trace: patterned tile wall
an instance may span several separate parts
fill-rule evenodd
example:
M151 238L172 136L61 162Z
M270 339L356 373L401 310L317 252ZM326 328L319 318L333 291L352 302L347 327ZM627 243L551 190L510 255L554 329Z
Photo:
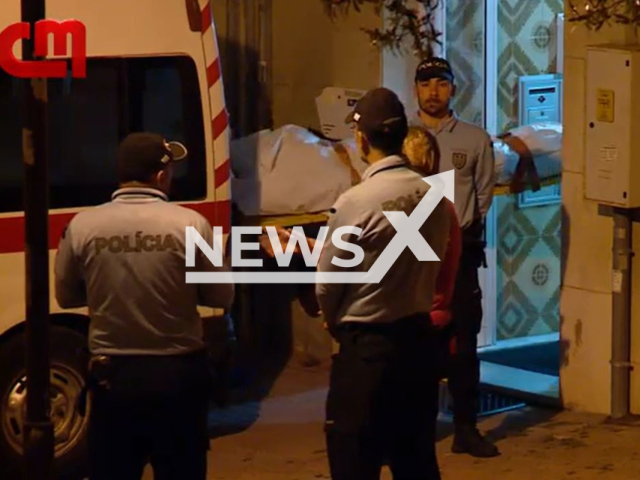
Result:
M553 72L556 66L554 30L553 25L557 14L563 12L563 0L499 0L498 9L498 22L499 26L498 39L498 129L504 132L518 125L518 77L525 75L533 75Z
M518 113L518 76L553 72L556 64L554 31L553 26L556 15L563 10L563 0L498 0L498 6L498 113L498 131L506 131L517 125ZM453 103L454 108L464 120L482 126L484 114L484 80L485 0L447 0L446 31L446 54L457 76L458 91Z
M518 204L518 195L496 197L494 203L498 216L497 261L498 265L497 340L503 340L557 332L559 328L560 246L560 208L558 204L521 208ZM496 0L498 4L498 131L507 131L518 124L518 77L553 72L556 64L553 22L563 8L563 0ZM447 0L446 54L457 76L458 90L452 106L464 120L482 126L484 118L484 82L485 0Z
M559 204L521 208L518 204L518 195L505 195L494 198L494 208L498 208L497 283L498 290L497 307L497 340L503 340L559 332L559 307L561 243L560 236L561 212Z
M498 260L497 339L501 340L559 332L560 251L560 227L561 211L559 205L553 205L519 208L518 196L498 197ZM518 125L518 77L553 72L556 64L553 22L556 15L563 10L563 0L499 0L498 11L498 130L506 131Z
M453 107L462 119L480 126L484 125L484 34L485 0L446 0L446 57L450 62L456 76L457 93L453 100Z

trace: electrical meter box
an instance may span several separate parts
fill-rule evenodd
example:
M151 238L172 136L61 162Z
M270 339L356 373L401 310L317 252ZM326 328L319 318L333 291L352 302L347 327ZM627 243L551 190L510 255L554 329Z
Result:
M627 208L640 207L640 46L604 46L589 47L587 53L587 110L585 134L586 156L586 198L597 201L602 204Z

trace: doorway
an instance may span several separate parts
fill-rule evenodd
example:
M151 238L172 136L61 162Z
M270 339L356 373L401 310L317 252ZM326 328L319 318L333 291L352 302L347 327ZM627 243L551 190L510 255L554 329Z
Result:
M557 397L559 368L559 326L561 227L561 183L557 182L534 192L496 194L487 219L486 231L488 268L480 270L480 280L483 292L484 319L479 341L483 363L483 381L502 383L508 378L509 387L528 388L537 381L529 374L539 375L540 383L534 389ZM494 136L528 124L519 100L520 80L524 77L551 75L559 79L562 71L562 0L441 0L444 13L440 28L444 33L444 54L455 70L458 89L453 106L461 119L482 127ZM558 109L562 105L561 90L558 94ZM557 119L561 122L561 110Z

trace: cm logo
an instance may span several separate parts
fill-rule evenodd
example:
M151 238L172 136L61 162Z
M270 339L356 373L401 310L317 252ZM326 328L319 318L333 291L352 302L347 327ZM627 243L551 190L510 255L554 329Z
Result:
M84 24L77 20L56 21L47 19L35 22L34 57L47 58L49 51L49 35L53 35L54 56L67 56L67 36L71 35L72 43L71 61L72 67L72 77L79 78L86 78L86 29ZM32 38L30 24L26 22L12 24L0 33L0 67L10 75L21 78L67 78L67 60L60 60L25 61L17 59L13 52L14 45L19 41Z

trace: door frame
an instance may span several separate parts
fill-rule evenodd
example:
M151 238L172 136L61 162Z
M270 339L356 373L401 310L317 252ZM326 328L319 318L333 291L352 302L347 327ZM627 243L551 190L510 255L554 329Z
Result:
M482 301L483 313L482 327L478 339L478 347L487 347L495 345L497 341L497 267L497 209L494 201L486 217L486 252L487 268L479 269L479 280L483 295ZM484 127L490 135L497 135L498 113L498 103L497 99L498 87L498 0L484 0L484 65L484 110L483 115ZM441 0L439 13L436 17L436 28L442 32L442 47L437 49L440 54L446 52L446 16L447 0Z

